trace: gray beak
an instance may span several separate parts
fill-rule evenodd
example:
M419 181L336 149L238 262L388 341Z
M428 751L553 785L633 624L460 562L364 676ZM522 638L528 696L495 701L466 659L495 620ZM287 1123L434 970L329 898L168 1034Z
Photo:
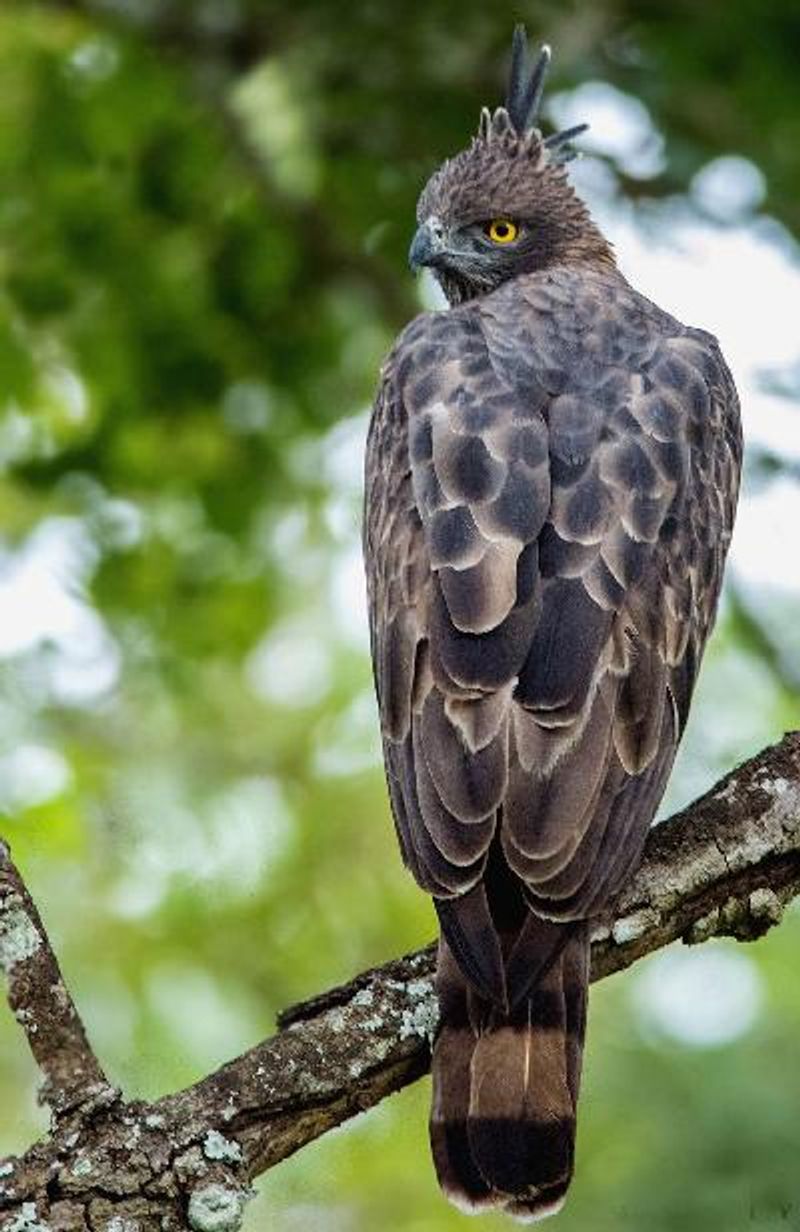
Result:
M439 219L429 218L419 227L413 239L409 252L408 261L412 272L416 272L423 267L434 265L444 252L445 248L443 241L444 229Z

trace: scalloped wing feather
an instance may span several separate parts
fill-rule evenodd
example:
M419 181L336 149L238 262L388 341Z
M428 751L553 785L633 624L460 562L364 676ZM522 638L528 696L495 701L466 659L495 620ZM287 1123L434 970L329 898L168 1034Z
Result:
M387 365L372 422L368 452L365 538L375 672L397 825L406 858L420 883L439 898L458 898L480 883L495 839L534 912L555 919L580 919L603 908L634 863L665 785L715 610L736 499L741 450L735 389L713 338L685 328L631 290L617 273L563 270L516 279L491 295L448 312L419 317L401 337ZM460 952L486 944L483 926L469 936L473 911L466 913Z

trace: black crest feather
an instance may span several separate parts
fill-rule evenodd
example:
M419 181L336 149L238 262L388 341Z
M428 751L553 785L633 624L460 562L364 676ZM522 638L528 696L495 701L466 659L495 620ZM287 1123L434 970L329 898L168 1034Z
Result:
M543 45L531 71L528 65L527 33L524 26L516 25L512 45L512 56L506 103L506 109L516 131L520 136L535 124L551 56L549 45Z
M531 68L527 35L524 25L518 24L514 30L507 93L505 106L492 113L483 109L478 135L485 140L495 135L502 135L503 126L522 138L536 127L545 81L551 58L551 49L547 44L543 44ZM566 163L576 156L571 141L589 128L588 124L579 124L549 136L544 142L553 163Z

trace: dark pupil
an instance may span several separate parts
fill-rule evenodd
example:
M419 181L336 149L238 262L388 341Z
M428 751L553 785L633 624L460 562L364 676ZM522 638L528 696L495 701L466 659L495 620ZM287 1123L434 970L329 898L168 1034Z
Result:
M508 234L509 229L507 224L503 223L498 223L495 228L496 233L499 238L505 238Z

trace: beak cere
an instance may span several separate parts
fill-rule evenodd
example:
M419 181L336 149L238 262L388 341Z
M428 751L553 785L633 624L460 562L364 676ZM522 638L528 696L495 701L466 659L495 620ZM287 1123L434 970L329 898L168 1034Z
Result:
M444 229L441 222L435 218L428 218L418 229L413 239L409 252L408 261L411 269L414 273L423 267L435 264L444 251L443 235Z

